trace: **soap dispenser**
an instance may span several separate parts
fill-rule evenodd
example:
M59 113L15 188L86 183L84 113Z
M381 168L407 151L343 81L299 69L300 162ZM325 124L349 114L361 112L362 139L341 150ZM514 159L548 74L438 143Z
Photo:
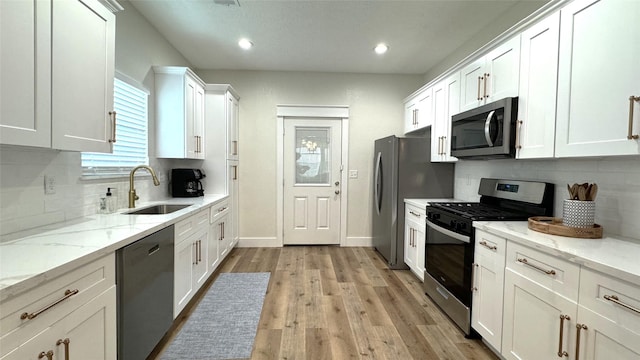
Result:
M113 195L111 191L113 189L109 187L107 190L106 197L107 212L110 213L114 213L117 209L117 197Z

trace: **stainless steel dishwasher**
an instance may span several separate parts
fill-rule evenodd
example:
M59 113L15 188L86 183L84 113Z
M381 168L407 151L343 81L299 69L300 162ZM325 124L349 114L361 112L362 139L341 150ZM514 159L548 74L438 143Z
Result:
M117 268L117 287L118 301L117 305L118 319L118 360L138 360L145 359L165 334L173 322L174 247L174 227L173 225L145 237L129 245L118 250L116 254Z

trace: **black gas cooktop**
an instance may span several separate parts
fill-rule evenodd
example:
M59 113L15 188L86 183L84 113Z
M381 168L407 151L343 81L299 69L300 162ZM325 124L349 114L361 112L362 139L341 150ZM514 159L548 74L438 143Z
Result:
M482 203L472 202L446 202L442 203L430 203L430 206L436 209L457 215L473 221L488 220L525 220L530 216L526 213L508 209L500 208Z

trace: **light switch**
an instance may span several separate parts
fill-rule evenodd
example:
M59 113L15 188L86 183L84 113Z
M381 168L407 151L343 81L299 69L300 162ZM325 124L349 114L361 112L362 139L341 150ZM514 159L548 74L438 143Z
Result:
M352 179L357 179L358 177L358 170L349 170L349 178Z

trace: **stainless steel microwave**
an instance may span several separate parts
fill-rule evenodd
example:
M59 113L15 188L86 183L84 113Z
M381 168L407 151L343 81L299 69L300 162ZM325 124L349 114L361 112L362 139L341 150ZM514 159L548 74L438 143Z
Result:
M508 97L452 116L451 139L451 155L463 159L515 158L515 133L518 97Z

